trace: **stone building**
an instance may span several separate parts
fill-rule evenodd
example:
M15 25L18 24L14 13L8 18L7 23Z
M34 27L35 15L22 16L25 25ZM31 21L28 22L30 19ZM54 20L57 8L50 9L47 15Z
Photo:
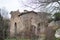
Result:
M48 22L50 20L50 17L49 17L50 14L48 14L44 12L25 11L25 12L20 13L19 11L11 11L10 15L11 14L11 19L10 19L10 37L20 36L22 35L30 38L33 35L34 36L35 35L35 36L39 36L41 34L42 35L45 34L45 31L48 24ZM16 34L17 34L17 35ZM34 34L34 35L33 34ZM44 36L45 36L45 35Z

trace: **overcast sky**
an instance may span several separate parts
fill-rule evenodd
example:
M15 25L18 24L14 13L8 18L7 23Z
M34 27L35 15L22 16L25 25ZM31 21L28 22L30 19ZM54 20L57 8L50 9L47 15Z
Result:
M24 6L21 1L22 0L19 0L19 2L16 0L0 0L0 8L4 8L5 7L10 13L10 11L14 11L19 9L21 11L25 10L23 9L31 10L33 9L26 7L24 7ZM25 1L26 3L26 0Z
M2 7L4 7L9 11L15 10L19 9L19 4L17 0L0 0L0 7L4 8Z
M33 4L33 3L31 3L33 0L31 1L31 0L0 0L0 8L5 8L9 12L11 11L15 11L19 9L20 10L20 12L23 12L24 10L29 10L30 11L30 10L34 10L34 11L45 11L46 9L44 8L44 6L41 6L40 8L39 5L46 5L46 4L41 4L41 3L40 4ZM47 6L47 10L49 8L49 11L53 9L52 7L54 6L57 6L57 7L59 6L58 3L55 3L49 8L50 5L52 4L52 3ZM25 4L31 7L28 7L22 4ZM35 0L34 2L39 2ZM34 8L36 8L35 10ZM9 16L9 13L8 16ZM39 8L38 7L39 7ZM6 16L6 15L5 15Z
M25 4L34 8L39 6L40 5L30 3L31 1L32 0L27 1L29 0L0 0L0 9L1 7L4 8L5 7L9 12L12 11L20 9L18 10L22 11L26 9L29 10L34 10L32 8L24 6L23 4ZM39 9L38 8L34 11L38 11ZM22 3L22 1L23 1L23 2Z
M29 10L33 10L32 8L39 7L38 6L43 4L36 4L30 3L34 0L30 1L32 0L0 0L0 9L1 7L4 8L5 7L9 12L12 11L20 9L18 10L22 11L26 9ZM43 6L42 7L35 9L35 11L40 11L43 10L41 11L45 10L43 7ZM29 7L24 6L23 4L27 4L26 5L33 7L31 8ZM37 1L35 0L35 2L39 2Z

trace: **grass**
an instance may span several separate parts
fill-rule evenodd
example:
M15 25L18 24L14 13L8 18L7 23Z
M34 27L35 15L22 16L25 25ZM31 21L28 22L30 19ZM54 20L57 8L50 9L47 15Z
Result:
M20 38L21 39L17 38L19 39L14 38L8 39L8 38L4 40L29 40L31 39Z
M60 40L60 39L56 38L56 40Z
M10 39L4 39L7 40L31 40L29 39L17 39L14 38ZM60 39L56 39L56 40L60 40Z
M4 40L29 40L31 39L21 38L9 38L11 39L8 38ZM54 39L56 40L60 40L60 39L56 38Z

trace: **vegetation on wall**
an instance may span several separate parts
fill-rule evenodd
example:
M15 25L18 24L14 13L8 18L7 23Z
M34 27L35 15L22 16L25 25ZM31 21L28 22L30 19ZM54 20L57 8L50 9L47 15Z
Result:
M60 12L58 12L53 15L55 17L54 20L56 21L60 20Z
M7 32L8 26L8 21L4 19L3 18L0 14L0 40L4 40L7 36Z

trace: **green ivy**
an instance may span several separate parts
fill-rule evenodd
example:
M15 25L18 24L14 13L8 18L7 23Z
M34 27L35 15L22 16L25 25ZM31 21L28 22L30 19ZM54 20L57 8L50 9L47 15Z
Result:
M56 18L53 20L60 20L60 12L55 13L53 16Z

